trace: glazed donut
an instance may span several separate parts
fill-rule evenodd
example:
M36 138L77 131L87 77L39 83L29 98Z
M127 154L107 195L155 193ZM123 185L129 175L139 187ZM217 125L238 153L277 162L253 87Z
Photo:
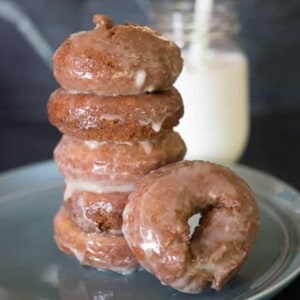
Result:
M149 271L155 274L162 283L167 284L180 291L188 293L200 293L204 287L209 286L216 290L220 290L227 281L239 268L249 254L254 242L259 226L259 216L257 204L250 188L246 183L229 169L216 164L199 161L183 161L162 167L143 177L129 197L129 201L123 213L123 224L122 231L130 247L140 264ZM188 221L190 217L200 212L202 216L199 225L191 236Z
M96 29L85 32L82 31L71 35L57 50L53 58L53 62L54 76L61 86L69 90L75 90L80 93L93 93L104 96L127 95L133 95L164 90L172 86L180 72L182 68L183 62L180 53L180 49L172 42L157 32L148 27L134 24L127 24L114 26L112 22L108 17L101 15L95 15L93 20L96 25Z
M101 269L110 270L125 274L133 272L138 268L138 264L127 244L123 236L113 236L96 233L86 233L82 231L77 227L74 224L63 207L61 207L54 218L54 238L59 249L66 254L74 256L78 259L81 264Z
M128 193L110 193L102 194L83 191L76 191L64 201L64 206L70 218L71 218L75 225L85 232L101 232L113 235L121 235L122 215L124 208L128 201Z
M143 175L165 164L181 160L183 159L186 150L185 145L178 133L171 131L163 136L147 140L136 142L110 142L102 141L84 140L64 135L54 151L54 159L62 174L69 178L116 182L120 183L129 182L135 182Z
M63 133L85 139L104 140L116 141L143 140L164 134L178 124L178 120L183 116L183 105L181 97L175 87L159 93L128 96L106 97L88 94L73 94L61 88L53 92L48 102L48 109L49 121Z

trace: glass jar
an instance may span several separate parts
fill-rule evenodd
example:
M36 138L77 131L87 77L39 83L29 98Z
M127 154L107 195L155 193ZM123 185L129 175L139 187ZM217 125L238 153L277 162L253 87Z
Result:
M182 48L184 60L184 68L175 85L182 95L185 107L185 113L177 129L187 145L187 158L207 160L225 163L232 163L237 161L243 153L248 140L249 128L248 81L248 63L246 55L242 52L237 41L238 25L236 15L229 1L215 1L211 14L205 25L205 30L201 30L201 24L194 21L194 1L160 1L160 11L157 10L158 1L153 1L152 18L157 26L157 28L178 44ZM197 27L193 29L195 22Z

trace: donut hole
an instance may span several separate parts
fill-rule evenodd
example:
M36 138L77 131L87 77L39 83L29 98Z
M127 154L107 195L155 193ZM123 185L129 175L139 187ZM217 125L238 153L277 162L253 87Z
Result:
M189 235L191 238L196 228L197 227L199 226L202 215L200 212L198 212L194 214L188 219L188 224L190 228L190 233Z

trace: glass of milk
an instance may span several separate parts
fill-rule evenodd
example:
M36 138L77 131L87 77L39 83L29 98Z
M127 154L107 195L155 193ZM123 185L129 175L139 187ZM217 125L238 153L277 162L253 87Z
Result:
M236 39L238 28L236 15L228 1L198 0L213 5L203 18L197 21L194 14L195 1L179 1L165 1L165 7L161 3L160 14L167 14L168 18L161 19L158 13L156 18L164 21L159 22L156 20L157 27L182 47L184 62L184 68L174 86L181 92L184 103L185 113L176 129L182 136L187 146L187 158L209 160L229 164L239 160L247 144L249 133L248 70L248 63L246 55L241 51ZM196 24L197 28L193 28Z

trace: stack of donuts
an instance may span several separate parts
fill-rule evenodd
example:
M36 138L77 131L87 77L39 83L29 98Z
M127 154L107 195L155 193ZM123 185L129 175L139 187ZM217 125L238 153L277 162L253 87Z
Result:
M182 69L182 61L178 47L155 31L145 26L130 24L115 26L108 17L101 15L94 15L95 29L85 32L79 32L70 36L57 50L53 60L54 74L61 87L52 94L48 103L49 121L62 132L63 136L54 152L54 158L61 172L65 177L65 187L63 204L54 218L54 234L57 245L66 254L75 256L83 264L97 268L111 270L127 274L138 268L138 264L122 234L122 213L128 201L128 196L135 186L140 177L164 165L182 160L186 151L184 143L178 134L172 130L183 114L183 103L180 95L172 85Z
M183 103L180 95L172 85L183 67L179 47L148 27L132 24L115 26L107 16L94 15L95 29L71 35L58 49L53 60L54 74L61 87L52 94L48 103L49 121L64 134L54 152L55 161L65 178L64 200L54 219L54 237L58 247L65 253L76 257L81 264L122 273L131 273L140 265L153 274L163 283L183 292L198 293L208 286L219 291L229 279L240 268L252 249L259 226L259 214L255 197L249 186L228 168L212 163L200 161L182 161L186 150L183 141L173 129L183 114ZM191 231L188 221L196 213L201 213L200 223Z

